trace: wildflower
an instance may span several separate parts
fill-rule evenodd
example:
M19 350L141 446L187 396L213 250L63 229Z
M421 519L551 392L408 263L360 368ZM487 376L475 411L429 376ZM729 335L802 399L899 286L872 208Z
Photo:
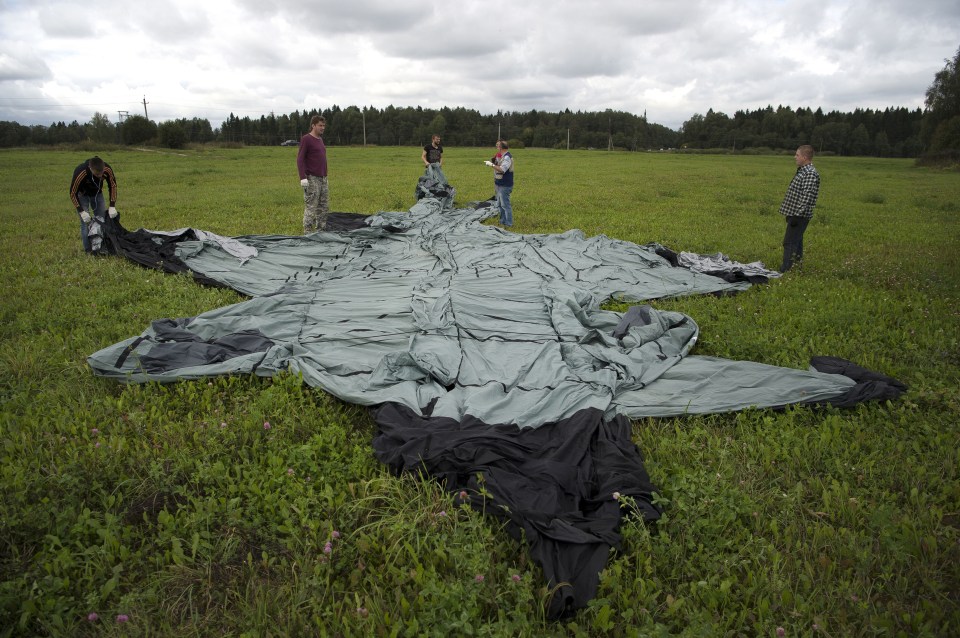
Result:
M264 430L268 430L271 429L271 425L268 420L263 423L263 428Z
M522 577L518 574L515 574L511 577L514 582L520 582L521 578Z
M101 445L101 443L99 441L95 443L95 448L99 448Z
M358 607L357 609L357 613L360 617L365 618L368 616L368 610L364 607Z
M220 427L222 429L227 427L227 423L225 422L221 422Z
M330 554L332 551L332 545L330 541L327 541L323 549L324 554Z
M119 623L125 623L129 620L129 616L125 614L118 614L116 617L116 622Z
M91 622L95 622L99 619L99 615L95 612L90 612L87 617L87 620Z
M614 500L619 500L621 495L620 494L618 491L614 491L616 492L613 492L612 497Z
M483 574L477 574L475 577L475 581L478 583L482 583L483 582L485 578Z
M819 630L819 626L817 623L813 623L812 628L814 631L818 631Z
M91 434L96 435L98 435L100 431L98 428L92 428L91 430Z
M448 514L444 511L446 510L441 510L438 514L439 517L446 517L447 515Z
M778 626L776 629L776 636L779 638L783 638L785 635L785 629L782 627Z
M459 498L464 501L468 499L469 496L466 490L461 490L459 494Z
M295 473L293 468L288 468L287 471L288 476L293 476L294 474Z
M333 530L331 534L332 538L337 539L339 539L341 536L340 532L336 530Z

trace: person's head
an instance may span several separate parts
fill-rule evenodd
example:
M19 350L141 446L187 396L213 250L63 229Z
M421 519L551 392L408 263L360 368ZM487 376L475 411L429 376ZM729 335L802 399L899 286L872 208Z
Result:
M88 161L88 167L91 172L96 178L100 178L103 174L105 167L105 163L99 156L95 156Z
M441 136L435 133L432 137L432 142L434 146L436 146L440 145L441 141Z
M311 132L318 134L322 133L325 129L326 121L324 117L319 115L314 115L311 119L310 124Z
M801 145L797 150L795 154L795 159L798 166L803 166L812 163L814 155L814 148L810 145Z
M503 151L507 151L509 147L507 142L501 139L498 143L498 148L499 148Z

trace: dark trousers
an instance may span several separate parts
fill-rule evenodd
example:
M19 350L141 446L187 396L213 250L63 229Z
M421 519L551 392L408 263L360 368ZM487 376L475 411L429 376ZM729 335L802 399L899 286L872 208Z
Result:
M795 216L786 216L786 229L783 241L783 259L780 271L785 273L792 267L794 263L802 261L803 255L803 236L811 218Z

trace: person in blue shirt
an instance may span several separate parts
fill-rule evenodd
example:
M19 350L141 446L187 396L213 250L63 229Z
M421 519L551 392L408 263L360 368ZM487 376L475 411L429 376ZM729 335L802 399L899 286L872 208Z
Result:
M510 198L514 183L514 167L513 158L506 141L501 140L497 143L500 151L500 157L493 165L495 185L495 197L500 216L499 218L500 224L506 227L512 227L513 223L512 207Z

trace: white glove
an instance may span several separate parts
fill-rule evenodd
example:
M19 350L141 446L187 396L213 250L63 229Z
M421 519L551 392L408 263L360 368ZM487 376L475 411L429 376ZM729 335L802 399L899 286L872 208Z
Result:
M109 206L108 213L110 218L116 218L118 214L118 212L115 207L111 206L110 208Z
M91 218L90 214L86 211L82 211L80 214L81 220L85 223L90 223L91 219Z
M490 167L492 167L496 165L492 162L488 160L487 160L483 162L485 163L484 164Z
M307 188L309 184L309 180L307 179L301 179L300 182L301 187L305 189Z

